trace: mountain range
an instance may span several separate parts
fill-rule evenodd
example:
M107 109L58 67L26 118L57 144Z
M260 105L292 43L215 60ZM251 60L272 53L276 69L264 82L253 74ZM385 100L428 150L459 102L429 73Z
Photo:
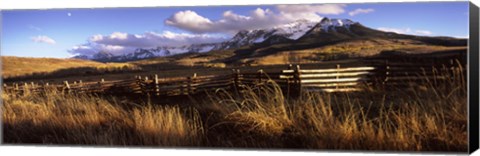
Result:
M306 20L299 20L288 24L266 29L246 30L242 30L238 32L229 40L219 43L213 43L195 44L175 47L169 46L164 46L148 49L139 48L129 53L121 55L114 55L106 51L102 51L90 56L81 55L74 58L93 60L103 62L119 62L139 60L151 58L169 56L186 53L203 53L215 51L234 50L237 54L233 57L225 59L224 62L238 61L238 59L249 59L246 57L252 57L265 56L280 51L291 50L296 51L304 49L311 49L341 43L351 43L355 42L355 45L366 43L362 47L366 45L377 45L384 46L384 44L397 44L420 45L443 46L466 46L466 40L447 37L432 37L408 35L382 31L366 27L359 23L348 19L336 19L324 18L319 22L314 22Z

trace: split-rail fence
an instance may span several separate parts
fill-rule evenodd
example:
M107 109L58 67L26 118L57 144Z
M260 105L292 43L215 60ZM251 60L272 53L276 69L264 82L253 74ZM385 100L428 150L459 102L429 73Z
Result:
M465 63L462 58L465 55L460 55L461 57L448 57L445 59L432 59L419 61L414 58L407 61L389 57L385 58L366 59L349 63L327 65L326 67L310 69L302 69L302 65L289 65L283 70L275 72L264 72L262 69L257 72L243 72L238 69L232 69L231 73L220 75L210 75L198 76L195 72L190 76L184 77L162 78L157 75L139 76L126 80L106 81L103 79L97 82L82 82L81 80L72 82L64 81L63 84L54 84L29 82L3 84L3 91L12 92L23 95L32 93L43 92L50 89L73 93L85 92L94 93L138 93L159 96L192 95L201 92L212 91L220 89L240 89L246 86L264 84L268 82L274 82L285 91L293 95L298 95L302 92L307 91L339 92L360 91L366 86L379 85L386 87L404 87L410 85L416 85L420 84L426 80L438 80L445 79L455 75L442 73L441 70L445 71L464 70Z

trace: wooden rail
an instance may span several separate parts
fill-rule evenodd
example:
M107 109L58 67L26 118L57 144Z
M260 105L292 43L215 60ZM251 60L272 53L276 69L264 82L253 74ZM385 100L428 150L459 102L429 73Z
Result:
M82 82L81 80L72 82L66 81L61 84L38 83L30 82L3 84L3 90L7 92L13 92L17 94L26 95L44 92L50 90L55 90L70 93L79 93L83 92L96 93L137 93L158 96L189 95L207 91L214 91L219 89L238 90L246 86L252 86L264 84L268 81L273 81L279 85L286 93L293 95L299 95L305 91L339 92L356 91L360 91L366 86L373 86L377 85L402 87L412 83L422 84L426 80L435 80L447 79L449 75L439 73L441 69L446 70L465 70L460 67L465 64L451 60L447 62L435 62L436 64L421 62L398 62L386 60L371 60L353 65L348 65L336 64L335 67L316 69L301 69L300 65L289 65L287 69L276 72L264 72L263 70L253 73L243 73L238 69L233 69L231 74L199 76L195 73L190 76L185 77L161 78L157 75L139 76L127 80L107 81L102 79L97 82Z

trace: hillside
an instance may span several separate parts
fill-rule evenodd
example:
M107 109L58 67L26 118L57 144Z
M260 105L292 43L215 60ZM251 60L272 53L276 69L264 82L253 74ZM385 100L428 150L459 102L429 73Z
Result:
M374 38L369 39L354 39L328 44L316 46L309 45L308 43L284 43L266 46L246 46L233 50L220 50L203 53L189 53L165 57L160 57L131 62L138 65L167 64L181 66L244 66L267 65L290 64L337 60L349 58L374 56L384 51L396 51L411 54L433 53L451 50L467 51L467 46L451 46L430 44L415 40L409 39L396 39Z
M314 23L306 21L298 21L295 23L276 28L244 31L238 32L231 40L221 43L220 48L216 48L208 52L191 52L183 54L149 59L138 61L136 63L145 64L164 63L168 62L177 65L183 65L192 66L196 65L207 66L211 65L234 66L268 65L275 64L299 63L325 61L356 57L363 57L377 55L384 51L396 51L415 54L420 53L430 53L439 51L454 50L466 50L468 40L449 37L441 37L419 36L386 32L367 27L359 23L346 19L333 19L325 18L318 23Z
M448 50L466 50L467 46L456 46L434 45L408 39L392 39L373 38L369 39L359 39L347 40L318 46L314 46L289 44L280 44L272 46L256 48L249 48L239 51L233 56L222 60L228 64L247 65L285 64L288 63L299 63L325 61L343 59L355 57L365 57L377 55L384 51L397 51L411 54L430 53ZM306 48L295 48L295 46L309 46Z
M19 76L28 75L34 73L39 73L46 72L44 73L52 72L64 69L79 68L85 67L100 68L110 68L115 67L132 66L127 63L103 63L92 61L76 59L69 59L47 58L39 58L23 57L5 56L1 56L2 70L2 77L5 78Z

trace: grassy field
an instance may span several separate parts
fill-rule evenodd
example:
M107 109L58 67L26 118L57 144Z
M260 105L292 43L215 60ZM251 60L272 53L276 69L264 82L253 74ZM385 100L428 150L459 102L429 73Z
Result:
M132 64L128 63L103 63L92 61L83 60L77 59L68 59L46 58L31 58L25 57L1 56L2 70L2 78L6 79L14 77L21 77L40 76L52 74L53 75L65 75L70 74L77 72L83 72L83 70L90 69L90 71L96 70L101 71L116 69L127 68L135 68L136 66Z
M313 62L335 60L349 58L366 57L379 54L384 51L395 51L413 54L429 53L448 50L466 50L466 46L458 46L452 47L428 45L416 45L413 43L399 41L375 40L370 41L356 41L340 43L332 45L315 48L299 50L295 50L279 51L273 54L267 56L247 58L249 61L255 64L261 65L278 64L301 62Z
M141 100L118 96L72 95L59 93L54 91L28 96L16 96L9 93L2 93L3 104L2 109L3 114L4 142L10 144L22 143L47 144L92 145L173 147L230 147L307 149L409 151L439 151L466 152L468 143L467 136L467 88L461 72L455 72L453 78L438 82L425 81L424 85L407 88L400 88L385 92L380 88L367 87L365 92L355 92L330 94L326 93L305 93L298 98L286 97L274 82L262 86L252 87L237 93L222 91L208 93L203 96L184 97L165 105L158 105L155 100ZM443 74L451 74L444 70Z

